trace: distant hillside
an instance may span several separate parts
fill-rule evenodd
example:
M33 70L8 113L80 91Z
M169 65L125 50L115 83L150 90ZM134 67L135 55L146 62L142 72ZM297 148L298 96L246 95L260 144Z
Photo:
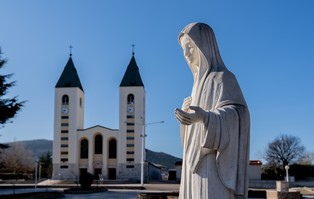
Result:
M182 159L175 157L163 152L155 152L148 149L146 149L146 160L151 162L157 164L165 166L166 171L167 170L176 168L175 167L175 163L178 161L182 161Z
M53 144L52 140L38 139L40 140L35 140L19 141L7 143L5 143L9 145L9 146L13 144L14 143L20 143L24 145L26 149L31 150L34 156L35 157L39 157L43 154L47 153L48 151L52 153L52 144Z
M162 152L155 152L148 149L146 149L146 157L147 161L164 166L166 170L175 168L175 162L177 161L181 161L181 159L170 155L166 153ZM27 149L33 152L33 153L35 157L39 157L43 154L48 152L49 150L52 154L52 147L53 141L51 140L47 140L42 139L38 140L18 141L15 143L22 143L25 147ZM10 145L15 142L9 142L11 143L5 143L9 145Z

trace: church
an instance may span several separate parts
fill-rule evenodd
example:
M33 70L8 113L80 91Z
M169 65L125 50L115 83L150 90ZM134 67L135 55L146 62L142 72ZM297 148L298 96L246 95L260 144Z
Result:
M106 180L119 180L136 181L140 180L141 172L142 140L141 136L145 122L145 90L133 52L131 59L119 87L119 129L112 129L98 125L86 128L84 126L84 90L77 71L74 64L71 53L67 63L55 87L54 114L53 168L53 179L74 180L79 178L80 174L87 172L91 173L96 177L101 176Z

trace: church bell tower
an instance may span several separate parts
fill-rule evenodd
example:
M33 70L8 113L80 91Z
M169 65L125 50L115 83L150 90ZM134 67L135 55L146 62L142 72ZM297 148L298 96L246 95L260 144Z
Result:
M127 168L125 173L132 175L137 179L140 175L140 168L142 152L141 148L142 144L142 139L141 135L143 131L145 123L145 91L144 87L134 55L133 51L131 59L121 82L120 87L120 127L121 139L124 142L120 142L119 147L123 148L124 154L120 154L123 159L124 168Z
M72 55L71 53L69 59L55 87L54 117L54 131L53 154L53 179L69 179L78 175L78 170L77 166L78 162L77 129L84 129L84 91L75 67L72 59Z

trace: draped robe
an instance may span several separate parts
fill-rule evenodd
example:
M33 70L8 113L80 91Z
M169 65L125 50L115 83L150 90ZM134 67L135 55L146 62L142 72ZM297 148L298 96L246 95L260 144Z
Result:
M208 27L201 24L201 28L191 31L195 24L190 24L181 34L188 34L199 48L200 54L200 67L194 77L194 83L191 96L192 98L191 106L198 106L206 111L206 116L203 121L186 126L181 124L181 134L183 149L183 157L181 177L180 192L179 198L184 199L246 199L248 182L247 173L249 149L249 114L247 106L235 76L225 67L220 57L215 39L211 29L208 31ZM208 47L203 47L204 39L210 40ZM196 31L203 31L200 41L195 35L200 34ZM206 35L202 29L205 29Z

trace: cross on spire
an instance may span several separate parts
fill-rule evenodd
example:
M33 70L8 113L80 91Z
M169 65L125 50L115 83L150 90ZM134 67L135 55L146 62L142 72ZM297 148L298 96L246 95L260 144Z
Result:
M72 55L72 50L73 46L71 45L69 46L70 52L70 58Z
M132 46L132 55L134 55L134 49L135 45L134 44L130 45Z

